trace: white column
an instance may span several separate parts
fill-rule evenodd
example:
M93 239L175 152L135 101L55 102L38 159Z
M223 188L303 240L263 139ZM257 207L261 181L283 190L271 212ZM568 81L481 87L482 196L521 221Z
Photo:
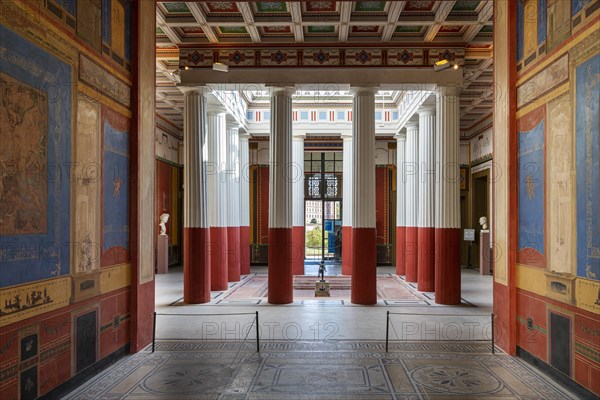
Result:
M375 94L378 89L371 87L360 87L354 89L353 98L353 140L352 173L353 177L352 216L352 259L353 267L351 283L351 302L357 304L375 304L377 300L376 280L377 269L376 216L375 153Z
M227 227L227 182L226 177L227 143L226 120L226 112L221 109L213 109L208 111L208 159L207 170L209 193L209 221L211 227Z
M273 87L271 98L271 130L269 156L269 173L270 177L269 198L268 291L268 302L275 304L287 304L293 302L292 248L292 164L292 96L295 90L293 87Z
M343 144L343 212L342 219L343 217L342 225L345 227L352 227L353 199L353 193L352 189L353 175L352 159L353 155L353 142L352 133L342 134Z
M292 191L293 192L292 211L293 226L295 227L304 226L305 221L304 220L304 142L305 134L293 135L292 166L290 172L293 183Z
M405 149L407 134L405 129L395 136L397 142L397 157L396 168L397 173L396 196L396 227L406 227L406 193L405 164L406 159L405 156Z
M435 105L430 106L423 106L418 110L419 120L419 144L418 148L419 170L419 181L418 192L419 206L417 214L417 226L431 228L434 226L434 197L435 175L435 125L436 127Z
M460 127L460 106L457 87L438 87L437 114L437 129L439 133L436 138L436 152L438 164L440 168L436 185L435 208L435 228L460 228L460 176L459 153Z
M227 195L227 207L228 211L227 218L227 226L232 227L240 227L240 174L239 151L239 134L237 125L227 127L227 152L226 173Z
M459 156L460 112L459 91L457 87L438 87L437 95L438 133L436 140L436 149L438 160L438 179L436 185L435 208L435 303L448 305L461 303L461 276L460 253L461 234L460 223L460 175Z
M206 118L206 99L202 88L195 88L181 87L180 89L184 94L184 141L183 145L184 161L183 173L184 177L183 219L184 227L183 248L184 282L184 303L203 303L210 302L211 275L209 258L207 252L209 237L208 229L209 225L208 216L207 181L205 166L206 132L205 124Z
M405 148L405 164L404 173L406 181L406 229L405 250L406 280L409 282L417 282L417 276L418 268L417 259L418 253L417 230L417 224L419 205L418 189L419 185L419 164L418 152L419 147L418 122L414 120L408 122L405 126L407 129L407 136Z
M418 157L419 139L418 134L419 130L417 121L411 121L405 125L407 130L406 134L405 155L405 163L404 172L405 176L406 204L405 221L407 227L417 227L417 217L419 205L418 188L418 163L419 159Z
M396 274L401 275L406 275L405 253L406 233L406 190L405 167L405 155L406 133L406 129L404 129L396 135L397 145L396 156L397 154L396 167L396 240L395 246L396 252Z
M249 135L244 131L240 131L239 138L240 181L240 200L239 204L240 216L240 252L241 274L245 275L250 273L249 222L250 224L250 204L249 191L250 173L249 150Z

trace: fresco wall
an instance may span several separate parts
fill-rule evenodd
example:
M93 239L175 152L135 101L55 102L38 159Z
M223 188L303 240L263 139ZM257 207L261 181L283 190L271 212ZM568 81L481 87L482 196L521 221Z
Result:
M168 259L169 265L179 265L182 261L182 215L181 211L182 203L182 177L183 171L180 157L183 144L183 131L157 115L155 143L156 155L156 177L155 220L159 221L159 216L166 212L170 216L166 226L169 239L169 252Z
M600 55L600 1L529 0L517 2L517 164L518 244L516 274L517 298L517 346L594 393L600 394L600 310L600 262L599 143Z
M126 0L67 1L5 1L0 14L0 86L2 91L0 113L0 330L0 399L32 399L47 393L87 367L127 346L130 340L130 205L131 45L131 2Z

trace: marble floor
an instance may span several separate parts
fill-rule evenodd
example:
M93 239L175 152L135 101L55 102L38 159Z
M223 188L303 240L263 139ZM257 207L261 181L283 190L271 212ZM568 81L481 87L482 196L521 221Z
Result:
M214 399L277 400L296 399L300 400L331 399L349 400L420 399L490 399L554 400L575 398L544 376L518 359L502 354L490 355L490 345L482 343L447 342L425 343L411 342L393 343L386 354L384 342L378 341L268 341L261 344L259 354L253 342L213 341L159 341L153 354L150 348L124 359L98 375L65 397L72 400L113 399L143 400L148 399L186 399L203 400Z
M241 292L250 279L264 277L267 268L257 267L226 291L212 293L213 300L209 304L187 305L182 302L183 279L181 269L172 269L168 275L156 275L156 347L153 353L150 347L139 353L125 357L68 395L66 399L254 399L258 400L367 399L576 399L545 375L522 361L498 351L491 355L492 278L467 269L462 270L462 305L440 306L435 304L433 293L419 293L414 285L398 279L403 291L386 293L407 293L420 300L411 302L381 297L374 306L357 306L342 298L318 299L298 298L290 305L270 305L261 297L230 296ZM331 263L326 271L330 279L339 278L341 268ZM384 281L395 272L391 268L378 268L380 281ZM385 351L386 319L390 311L389 339L389 352ZM311 263L306 265L306 275L316 275L318 265ZM260 345L257 353L256 315L257 311Z

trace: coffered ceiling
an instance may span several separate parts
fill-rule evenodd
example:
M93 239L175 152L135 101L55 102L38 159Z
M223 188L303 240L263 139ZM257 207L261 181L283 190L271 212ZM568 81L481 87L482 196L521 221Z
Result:
M179 69L179 51L183 48L219 48L235 46L257 48L279 46L305 48L360 46L368 50L369 46L412 47L445 46L464 48L464 85L461 96L461 130L467 131L490 115L492 108L492 66L492 1L418 1L310 1L288 2L266 1L216 2L211 1L195 2L157 2L156 44L157 48L156 74L157 78L157 113L182 129L183 98L175 84L173 72Z

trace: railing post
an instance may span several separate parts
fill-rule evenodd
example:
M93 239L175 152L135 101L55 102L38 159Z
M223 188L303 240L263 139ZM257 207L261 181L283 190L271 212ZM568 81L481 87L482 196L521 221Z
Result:
M259 335L259 314L257 310L256 312L256 338L257 350L258 354L260 352Z
M152 345L152 352L153 354L155 350L156 332L156 321L157 315L156 310L153 314L153 326Z
M386 350L386 354L388 351L389 331L389 315L390 313L388 309L386 317L386 344L385 348Z
M492 332L491 332L492 350L492 354L495 354L495 345L494 326L494 313L491 313L491 328Z

